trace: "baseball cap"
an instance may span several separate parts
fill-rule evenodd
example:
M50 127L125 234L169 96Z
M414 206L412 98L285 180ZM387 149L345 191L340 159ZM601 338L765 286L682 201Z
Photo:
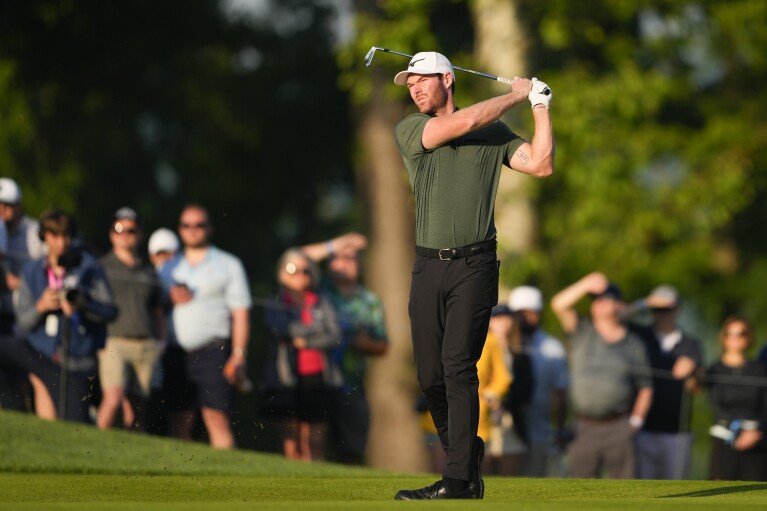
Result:
M117 221L126 219L131 220L138 222L138 216L136 212L132 208L128 207L122 207L116 211L114 216L114 220Z
M678 304L679 298L678 291L673 286L666 284L662 284L653 289L647 299L649 301L668 304L668 308L674 307Z
M543 309L543 297L541 292L538 288L531 286L520 286L513 289L510 294L509 303L509 307L514 311L527 310L539 312Z
M21 199L21 191L17 184L13 179L7 178L0 178L0 202L7 204L17 204Z
M512 310L505 304L500 303L502 304L498 304L491 309L491 317L503 315L509 315L509 316L513 314Z
M399 72L395 77L393 82L397 85L405 85L409 74L421 74L426 75L451 73L455 82L455 75L450 61L443 55L437 52L419 52L412 57L406 70Z
M604 291L596 294L592 294L592 299L605 298L609 298L617 300L623 300L623 296L622 292L618 286L614 283L610 282Z
M164 251L171 252L176 252L179 248L179 242L175 233L169 229L165 228L160 228L153 232L148 241L148 250L151 256Z

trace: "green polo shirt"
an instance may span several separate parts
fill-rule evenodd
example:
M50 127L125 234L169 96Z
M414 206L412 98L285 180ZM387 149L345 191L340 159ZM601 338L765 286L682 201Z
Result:
M415 198L416 214L416 245L431 248L461 247L495 238L494 206L502 165L509 163L513 154L524 141L500 121L466 135L436 149L427 150L422 147L423 128L431 116L417 112L405 118L395 127L395 137L409 175L409 180Z

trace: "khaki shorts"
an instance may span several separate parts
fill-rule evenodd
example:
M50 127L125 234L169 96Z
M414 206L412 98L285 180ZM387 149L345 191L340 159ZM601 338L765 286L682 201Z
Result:
M99 375L102 389L105 390L117 387L124 389L128 388L130 375L128 367L132 369L139 390L143 397L148 397L151 390L151 381L164 348L164 344L153 339L136 339L112 336L107 338L105 348L98 352L99 366Z

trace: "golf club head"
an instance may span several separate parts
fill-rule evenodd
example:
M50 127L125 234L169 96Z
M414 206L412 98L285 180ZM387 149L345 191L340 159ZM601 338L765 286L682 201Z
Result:
M365 63L366 67L369 67L372 62L375 53L379 48L375 46L373 46L368 52L365 57Z

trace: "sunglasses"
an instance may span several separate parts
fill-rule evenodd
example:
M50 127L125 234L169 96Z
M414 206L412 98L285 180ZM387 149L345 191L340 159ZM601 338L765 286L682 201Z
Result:
M748 330L729 330L724 333L725 337L747 337L749 333Z
M138 232L138 228L127 228L120 223L116 223L113 228L114 232L118 234L129 234L133 235L137 233Z
M310 270L306 267L301 268L297 267L294 263L287 263L285 267L286 272L290 275L302 274L306 275L310 275Z
M201 223L181 223L179 227L183 229L202 229L206 228L208 224L203 222Z

